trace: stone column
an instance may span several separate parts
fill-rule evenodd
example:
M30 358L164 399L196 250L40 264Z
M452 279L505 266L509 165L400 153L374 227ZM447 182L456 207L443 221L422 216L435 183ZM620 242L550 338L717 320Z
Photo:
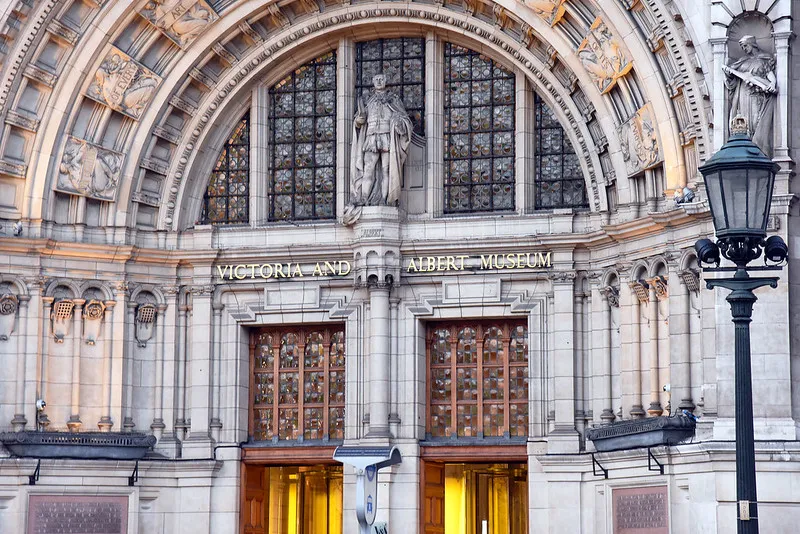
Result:
M726 100L725 96L727 92L724 82L725 78L722 68L725 64L726 52L728 41L727 37L709 39L713 52L713 88L711 92L712 95L720 95L712 100L714 121L713 126L713 148L710 152L715 152L719 150L725 141L727 128L728 116L726 112Z
M612 404L612 386L611 363L612 357L610 299L619 298L614 288L607 286L601 288L598 283L592 285L592 305L593 323L591 352L592 356L592 368L594 396L593 417L595 422L609 423L615 419Z
M22 414L31 415L25 420L34 422L33 430L36 430L37 413L35 409L35 402L40 392L39 386L40 370L39 366L42 360L42 352L47 340L46 324L42 317L43 311L43 304L42 294L45 281L44 277L35 277L26 279L30 300L25 303L27 307L26 326L27 339L25 345L30 353L24 360L25 365L24 376L25 382L23 408Z
M574 313L573 318L575 346L573 357L574 363L574 371L575 411L575 426L577 431L582 434L585 424L585 408L584 387L583 360L585 359L583 338L584 334L584 323L583 319L584 307L584 295L580 292L574 293Z
M210 425L211 429L212 437L215 441L219 441L222 424L220 417L221 359L221 317L224 306L218 302L213 302L213 343L211 387L212 387L212 409Z
M12 427L14 431L24 431L27 423L25 416L26 359L29 352L28 337L28 304L31 297L27 295L18 295L19 333L17 337L17 346L15 400L15 414L11 422Z
M376 280L368 280L368 284L370 300L370 323L371 327L370 344L370 371L369 376L370 388L370 422L367 437L389 437L388 417L389 413L391 378L390 374L391 354L390 345L391 341L390 328L390 307L389 302L390 284Z
M515 122L515 142L516 150L515 165L516 169L515 190L515 202L518 213L531 213L535 208L535 176L534 161L535 139L534 129L535 117L534 92L528 86L527 75L518 69L515 74L515 95L516 99Z
M82 324L82 312L85 299L73 299L74 306L73 311L73 334L71 374L71 414L67 424L70 432L75 432L79 431L82 423L79 416L80 406L80 374L81 352Z
M336 81L337 87L336 140L336 217L341 219L350 194L349 180L350 172L350 156L355 97L352 92L355 85L355 48L352 39L344 36L339 42L337 53L337 72Z
M268 218L269 152L268 140L269 136L268 114L269 98L269 88L264 84L254 86L251 94L250 131L250 156L249 221L251 227L261 226Z
M37 395L37 399L46 399L48 375L48 356L52 333L51 322L51 316L54 297L43 297L42 333L40 337L42 345L42 350L39 365L38 375L39 385ZM45 430L50 423L46 412L37 413L37 431L40 427Z
M156 341L154 362L155 366L155 382L153 392L153 402L154 412L153 421L150 426L154 434L159 441L162 437L165 426L163 418L163 404L164 364L165 354L164 347L165 327L164 322L167 306L166 304L159 304L157 308L156 323Z
M775 40L776 60L776 77L778 90L776 111L774 119L778 135L773 157L780 161L790 162L788 140L790 128L789 119L789 96L790 88L794 89L789 74L789 56L790 42L794 35L792 31L775 31L773 35Z
M555 271L550 274L553 290L553 328L555 343L553 347L553 364L552 368L554 404L554 426L548 437L548 453L577 453L579 449L579 436L575 428L575 378L576 374L575 363L574 290L575 273L571 271Z
M162 288L166 303L164 312L159 314L159 319L164 332L161 356L162 368L161 413L155 415L161 418L161 422L164 426L156 448L171 458L177 457L178 443L175 433L176 403L175 398L177 374L176 369L177 340L176 336L177 332L176 325L178 286L167 286Z
M178 344L177 357L176 400L175 417L175 428L178 439L183 440L185 437L187 426L185 415L186 397L186 365L188 334L188 319L191 309L191 305L179 305L178 311L177 346Z
M400 299L395 296L390 297L391 323L391 330L390 334L391 344L391 405L392 409L389 414L389 420L390 430L393 436L399 437L400 426L399 407L400 402L399 398L400 382L399 362L400 358L398 349L399 343L398 337L399 333L398 325L399 321L398 313Z
M187 370L191 378L191 387L188 393L190 421L190 435L183 443L182 453L184 458L210 458L212 454L210 432L210 405L212 332L212 301L213 285L197 285L192 287L191 358L187 363Z
M642 404L641 353L641 337L640 302L634 288L638 281L629 282L629 289L621 292L622 299L621 306L628 312L627 331L628 336L623 335L623 340L627 337L629 342L623 343L622 366L623 382L622 380L623 414L627 412L631 417L636 418L644 417L645 413Z
M436 217L443 213L444 205L444 139L443 135L444 120L443 111L444 107L443 78L443 43L432 31L426 35L425 50L426 63L425 68L425 126L428 140L426 144L427 178L427 211L429 216Z
M671 368L671 397L679 402L678 409L693 412L695 407L692 397L692 385L691 368L692 350L690 320L691 309L690 290L687 284L687 277L694 288L699 286L696 275L690 271L677 271L677 265L672 265L670 274L671 280L679 280L679 283L673 283L669 295L669 325Z
M137 302L131 301L126 305L127 312L125 325L126 329L126 342L125 340L127 358L124 364L124 406L123 429L126 431L132 431L135 426L133 415L133 374L136 342L135 338Z
M124 315L124 309L121 308L115 312L115 301L105 301L106 308L104 320L104 343L105 355L103 359L103 367L102 376L103 380L101 397L104 403L104 407L101 418L97 424L101 432L109 432L113 426L112 410L113 402L112 384L114 381L113 364L112 360L115 356L114 338L112 332L112 316L114 319L114 323L121 323L118 328L124 332L124 317L116 317ZM121 387L121 380L117 382Z
M650 403L647 412L649 416L659 416L664 412L660 402L660 389L658 358L659 351L658 342L658 301L655 288L655 282L651 279L648 283L648 319L650 327L649 330L649 353Z

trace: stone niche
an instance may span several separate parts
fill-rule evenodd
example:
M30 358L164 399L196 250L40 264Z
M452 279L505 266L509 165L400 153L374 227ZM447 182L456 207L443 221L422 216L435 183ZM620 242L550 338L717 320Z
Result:
M128 530L128 496L66 495L34 495L29 497L27 534L53 534L65 532L95 532L107 534L126 534Z

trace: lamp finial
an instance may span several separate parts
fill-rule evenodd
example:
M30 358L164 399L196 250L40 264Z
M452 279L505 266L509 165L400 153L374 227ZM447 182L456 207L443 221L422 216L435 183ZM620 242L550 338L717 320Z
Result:
M748 125L746 117L738 113L730 122L730 135L748 135Z

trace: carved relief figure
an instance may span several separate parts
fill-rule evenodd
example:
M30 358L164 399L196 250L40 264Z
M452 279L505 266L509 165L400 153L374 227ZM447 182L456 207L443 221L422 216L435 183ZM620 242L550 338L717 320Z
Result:
M578 49L578 57L589 75L602 94L611 90L619 78L623 76L632 68L632 64L604 22L598 16L590 28L590 32L584 39Z
M56 189L63 192L79 195L106 201L114 201L119 180L123 158L122 154L91 144L84 140L72 137L68 137L60 166Z
M738 42L744 54L741 58L733 60L723 68L726 86L730 93L730 120L739 115L746 117L749 133L753 141L768 156L772 157L773 119L777 87L775 71L776 60L774 55L764 53L758 45L755 36L745 35Z
M651 105L648 103L637 111L629 120L621 125L618 130L623 157L625 161L628 174L630 176L657 165L662 159L654 120Z
M95 74L93 82L87 90L87 96L135 119L139 119L145 108L150 101L160 83L160 78L148 69L138 64L128 56L117 49L113 49L102 63Z
M344 224L353 224L360 215L362 205L395 205L400 195L403 167L407 156L413 129L411 121L400 98L386 89L386 75L379 74L373 77L374 92L365 101L359 97L357 110L354 121L351 161L351 198L344 215Z
M219 18L213 9L203 0L151 0L139 11L141 15L182 48L186 46L203 33L208 26Z
M537 15L551 26L555 26L561 19L565 13L565 9L564 5L567 0L524 0L523 3L534 11Z

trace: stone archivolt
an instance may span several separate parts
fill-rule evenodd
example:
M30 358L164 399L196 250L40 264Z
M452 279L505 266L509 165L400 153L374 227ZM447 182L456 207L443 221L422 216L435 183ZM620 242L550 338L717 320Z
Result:
M307 2L297 9L273 4L259 8L282 13L283 18L292 22L289 27L268 22L270 18L260 18L254 13L250 13L250 22L241 18L240 3L232 3L218 16L205 1L173 0L139 4L139 12L167 38L176 43L198 60L194 65L204 65L203 54L198 57L193 45L199 35L213 31L230 38L230 28L223 24L227 12L235 12L240 22L235 27L239 32L243 26L251 28L254 42L273 42L266 55L271 59L284 46L303 40L315 32L335 30L340 23L348 25L359 19L368 22L376 18L399 17L407 21L409 16L423 24L446 27L454 26L478 39L487 41L501 55L507 54L525 68L534 71L532 80L543 93L552 95L553 101L563 109L571 126L576 132L573 142L581 153L591 153L595 147L600 147L600 161L612 161L610 153L617 150L613 135L602 134L602 126L584 127L586 118L592 118L597 109L605 106L594 96L587 97L583 83L576 87L569 67L580 63L577 50L581 43L574 43L575 49L546 52L539 54L536 49L539 43L556 42L550 36L534 37L535 31L526 21L532 8L540 19L533 28L541 28L542 21L563 37L569 35L565 25L567 20L574 25L582 26L588 12L600 13L591 3L583 2L576 12L564 1L542 2L529 2L527 8L520 2L501 1L486 4L476 3L475 16L466 16L456 11L449 12L446 5L440 13L423 5L401 4L366 6L327 6L323 13ZM120 51L111 49L97 70L87 95L134 119L140 119L147 106L161 93L159 76ZM588 63L595 69L599 68L606 75L602 86L609 87L630 68L629 56L619 46L607 26L597 24L589 34L596 41L595 54L597 61ZM178 183L185 172L181 155L168 158L177 163L168 171L175 174L176 183L163 185L160 189L166 193L160 209L160 227L172 227L175 223L174 211L179 202L176 193L183 187ZM169 144L176 140L189 151L195 150L197 137L192 134L210 122L214 107L210 108L208 96L200 99L200 107L206 109L176 138L170 135ZM605 210L605 195L599 189L604 183L594 169L598 165L597 156L589 156L584 161L592 188L593 206L595 210ZM561 70L565 71L564 82L553 83L549 75L536 74L535 65L541 60L558 62L562 57ZM212 94L232 94L233 78L224 76L218 80L210 78L213 87L208 88ZM50 33L68 47L79 41L83 33L68 24L61 24L76 34L74 39L63 38L64 31ZM131 168L149 154L140 154L138 147L143 146L147 152L149 144L137 144L125 166ZM270 60L250 55L251 60L237 63L237 69L256 69L259 64ZM662 9L656 3L631 3L627 8L633 11L645 9L654 10ZM482 18L499 21L502 32L484 30ZM525 33L531 48L523 47L519 52L514 41L519 33ZM171 101L186 101L194 107L196 100L180 95L180 91L172 96ZM607 184L613 180L614 170L603 163ZM123 198L150 198L144 193L128 192ZM145 48L133 54L141 59L149 48ZM86 15L87 21L97 14L97 10L89 10ZM58 71L54 74L46 72L57 83L59 75ZM604 154L605 140L609 140L608 154ZM155 124L146 126L152 131L162 125ZM217 54L209 48L205 54ZM123 168L122 175L127 176L129 172ZM682 53L677 48L669 53ZM205 67L195 67L200 73ZM1 87L16 87L13 83ZM134 137L128 135L126 144ZM588 70L584 76L593 76ZM31 63L30 68L40 68ZM4 92L0 98L8 98ZM497 4L503 9L494 9ZM565 82L570 87L561 87ZM134 183L143 183L135 178ZM657 124L664 122L658 118Z

